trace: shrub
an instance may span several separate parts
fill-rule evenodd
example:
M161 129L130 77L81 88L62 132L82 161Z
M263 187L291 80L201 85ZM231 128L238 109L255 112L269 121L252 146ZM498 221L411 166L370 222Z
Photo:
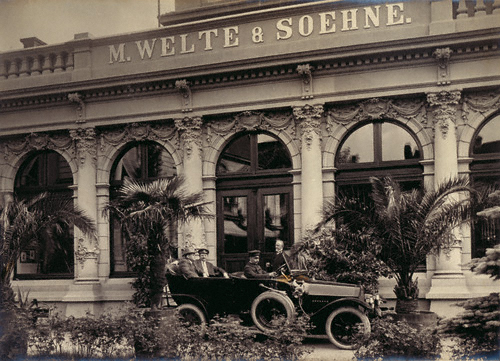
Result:
M427 360L439 357L441 350L441 345L439 336L435 330L430 328L419 330L411 326L405 321L399 321L395 322L391 316L386 316L372 321L372 329L371 333L362 337L359 342L360 347L355 353L355 357L359 360L374 360L380 357L386 358L397 357L398 361L402 357L409 359L423 359Z
M468 356L472 356L483 353L491 353L499 351L500 339L500 302L499 293L492 293L488 296L475 298L462 302L456 304L462 307L466 310L454 318L446 319L440 322L438 329L443 335L449 335L455 340L457 345L452 351L454 357Z

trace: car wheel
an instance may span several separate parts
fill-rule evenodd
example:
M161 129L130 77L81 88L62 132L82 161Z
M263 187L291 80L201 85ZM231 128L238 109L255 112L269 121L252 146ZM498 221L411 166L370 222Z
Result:
M356 308L352 307L340 307L332 312L327 319L325 327L326 329L326 333L331 343L341 349L351 350L356 348L356 339L359 334L368 334L371 330L370 323L368 317L362 312Z
M290 298L283 294L271 291L260 294L253 302L251 308L251 316L254 323L258 329L264 332L276 329L280 327L280 318L282 318L286 321L292 320L295 316L295 308Z
M177 307L177 311L179 316L182 323L189 327L194 325L201 326L203 331L206 324L206 319L205 315L201 309L197 306L193 304L182 304Z

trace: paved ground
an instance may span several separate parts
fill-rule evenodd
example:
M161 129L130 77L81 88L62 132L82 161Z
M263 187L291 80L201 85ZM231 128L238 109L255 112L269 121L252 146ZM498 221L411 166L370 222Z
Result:
M346 350L341 350L332 344L328 340L322 339L306 339L304 342L304 347L312 348L313 352L307 355L304 359L306 361L350 361L354 360L354 351Z

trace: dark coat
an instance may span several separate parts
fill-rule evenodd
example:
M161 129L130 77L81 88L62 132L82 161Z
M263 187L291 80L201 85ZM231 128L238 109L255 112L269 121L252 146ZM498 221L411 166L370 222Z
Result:
M225 270L219 267L215 266L211 263L207 261L205 261L209 275L209 277L222 276L225 272L226 274ZM201 260L197 260L193 262L197 273L200 277L203 277L203 271L202 262Z
M195 266L191 260L185 258L180 260L179 261L179 265L178 263L180 273L187 278L195 278L199 277L197 272Z
M272 264L272 271L276 272L282 265L286 263L284 254L283 252L279 254L275 254Z
M256 264L248 263L247 264L244 268L244 273L245 277L250 278L271 278L271 277L267 272L262 269L260 265Z

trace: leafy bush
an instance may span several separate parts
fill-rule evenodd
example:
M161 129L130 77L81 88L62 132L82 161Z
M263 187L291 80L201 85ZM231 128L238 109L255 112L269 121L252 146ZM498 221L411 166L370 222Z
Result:
M466 301L457 303L457 305L466 308L464 312L453 318L443 320L439 325L439 332L445 335L449 335L456 341L457 345L452 351L455 356L472 356L478 354L499 351L500 346L500 302L499 293L491 293L489 296L473 298Z
M398 361L402 357L409 359L436 359L441 354L441 345L439 335L435 330L428 328L420 330L411 326L405 321L396 321L389 315L372 321L372 329L371 333L362 337L359 343L360 347L355 353L355 357L359 360L375 360L381 357L386 358L397 357Z
M389 270L385 264L377 258L380 251L375 242L366 234L350 232L343 228L335 229L324 227L317 232L306 236L301 247L306 250L310 257L307 265L311 275L318 279L358 284L362 284L368 292L376 292L378 289L378 278L389 275Z

